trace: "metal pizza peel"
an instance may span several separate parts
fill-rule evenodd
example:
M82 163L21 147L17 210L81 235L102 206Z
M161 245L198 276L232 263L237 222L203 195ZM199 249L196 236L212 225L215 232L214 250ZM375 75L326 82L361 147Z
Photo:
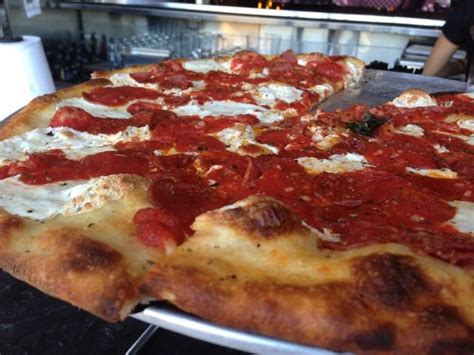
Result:
M391 101L405 90L413 88L421 89L431 94L445 92L462 92L467 91L466 82L459 81L435 77L425 76L414 74L375 70L368 69L360 82L356 87L347 89L332 96L320 103L315 109L321 109L325 111L333 111L337 109L343 109L357 103L375 106Z

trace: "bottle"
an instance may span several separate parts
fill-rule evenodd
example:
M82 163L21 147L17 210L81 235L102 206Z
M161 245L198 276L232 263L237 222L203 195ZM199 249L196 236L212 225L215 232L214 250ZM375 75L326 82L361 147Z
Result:
M102 34L99 49L99 54L98 56L100 61L102 62L106 62L108 58L108 47L107 38L105 34Z
M98 45L97 40L96 33L92 33L90 39L89 54L90 52L89 58L89 62L90 64L94 64L98 62L97 54L98 50Z

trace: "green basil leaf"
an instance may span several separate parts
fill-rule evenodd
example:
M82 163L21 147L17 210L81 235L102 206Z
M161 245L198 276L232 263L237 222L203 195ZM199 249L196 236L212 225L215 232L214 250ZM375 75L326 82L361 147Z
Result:
M366 112L362 120L354 122L348 123L346 127L352 131L361 135L371 137L373 136L377 128L389 120L384 118L380 119L376 117L369 112Z

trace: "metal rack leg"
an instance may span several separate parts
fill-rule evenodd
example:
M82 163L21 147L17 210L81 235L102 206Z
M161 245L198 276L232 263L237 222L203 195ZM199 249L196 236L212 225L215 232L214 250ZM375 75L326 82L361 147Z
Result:
M160 327L153 325L149 325L136 341L135 341L125 354L126 355L137 355L139 351L148 341Z

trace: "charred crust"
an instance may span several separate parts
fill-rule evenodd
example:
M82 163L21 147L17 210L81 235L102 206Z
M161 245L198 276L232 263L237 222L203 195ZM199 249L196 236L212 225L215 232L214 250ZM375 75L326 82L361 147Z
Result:
M24 223L21 219L15 216L12 216L6 213L0 213L0 249L1 247L0 255L3 251L3 249L8 249L8 246L12 238L13 233L18 230L21 229Z
M21 227L23 223L21 219L17 217L8 215L0 215L0 237L3 237L9 234L12 230L17 229Z
M353 271L357 280L357 285L362 299L371 306L379 307L379 306L399 309L401 307L408 307L414 304L415 297L430 290L429 283L425 280L421 271L413 262L413 258L411 257L389 254L374 254L360 259L354 263Z
M297 228L301 228L301 220L287 207L279 201L269 198L258 198L250 204L228 210L223 213L223 216L228 223L233 224L238 228L249 234L265 238L273 238L280 235L286 234L293 231Z
M123 307L123 302L121 298L106 298L101 300L100 304L98 307L98 312L103 319L110 321L115 322L119 320L118 313L119 315L122 305ZM133 292L128 292L129 295L124 294L119 296L124 296L124 300L129 296L133 296Z
M126 67L127 68L118 69L110 71L96 71L92 73L91 78L93 79L97 79L110 78L112 75L117 74L130 74L138 72L144 72L149 70L153 65L154 64L149 64L145 65L138 65Z
M472 355L474 352L474 340L454 339L444 339L442 340L437 340L430 348L428 352L429 355L447 354L451 354L462 355L460 354Z
M371 330L357 334L354 338L354 342L362 349L367 350L389 350L393 349L395 342L395 337L392 326L387 325Z
M446 326L459 324L465 326L467 326L465 322L460 315L456 307L440 304L435 304L425 308L421 314L421 319L424 325L431 328L438 329L441 327L446 327Z
M108 270L112 270L115 265L119 264L122 258L120 254L103 243L89 239L83 238L73 240L70 251L65 259L65 268L70 271L80 273L85 273L97 270L105 271Z
M94 78L90 80L82 84L81 83L81 87L83 85L85 90L88 87L99 87L109 85L112 83L107 79L105 78ZM59 92L61 92L60 90ZM67 88L66 89L67 91Z

